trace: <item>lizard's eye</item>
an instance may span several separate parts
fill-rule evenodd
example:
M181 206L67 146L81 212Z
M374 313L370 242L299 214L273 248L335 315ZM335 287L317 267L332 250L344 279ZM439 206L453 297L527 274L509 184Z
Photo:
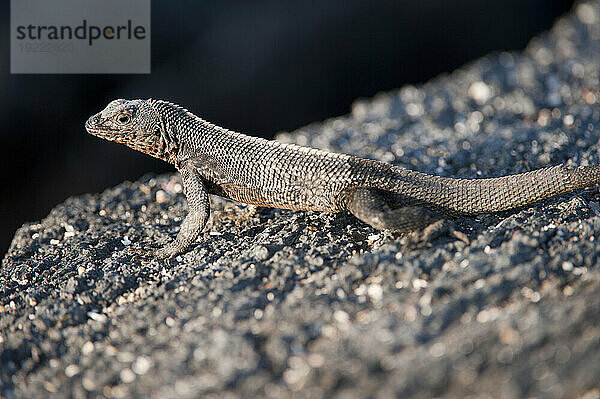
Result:
M131 116L128 114L121 114L117 116L117 120L119 123L124 125L129 123L131 119Z

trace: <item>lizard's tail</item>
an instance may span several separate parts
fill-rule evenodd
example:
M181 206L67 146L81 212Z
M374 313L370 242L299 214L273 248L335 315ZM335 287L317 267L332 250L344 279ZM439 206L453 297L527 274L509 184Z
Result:
M390 191L397 193L409 202L423 203L449 214L475 214L496 212L520 207L563 193L600 183L600 166L574 167L568 167L564 165L558 165L529 172L495 178L477 179L462 179L442 178L395 167L391 170L395 176L390 183Z

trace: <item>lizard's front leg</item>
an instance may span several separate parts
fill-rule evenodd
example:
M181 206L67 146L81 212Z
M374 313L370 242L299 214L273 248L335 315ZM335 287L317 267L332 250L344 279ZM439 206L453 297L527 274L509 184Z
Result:
M182 177L184 188L184 193L187 199L189 211L185 219L175 240L162 248L156 251L156 256L160 258L170 258L186 250L196 239L208 220L210 213L210 203L207 190L199 174L192 161L188 161L180 166L178 169Z

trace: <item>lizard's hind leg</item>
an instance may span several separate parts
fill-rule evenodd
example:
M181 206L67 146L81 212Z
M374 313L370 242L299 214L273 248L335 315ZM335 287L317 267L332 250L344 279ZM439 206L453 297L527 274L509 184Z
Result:
M375 189L355 189L349 194L348 203L348 210L359 219L368 224L378 229L382 230L386 229L399 232L410 232L423 229L437 221L441 220L444 218L435 212L426 208L418 206L405 206L397 208L390 207L390 201L382 191Z

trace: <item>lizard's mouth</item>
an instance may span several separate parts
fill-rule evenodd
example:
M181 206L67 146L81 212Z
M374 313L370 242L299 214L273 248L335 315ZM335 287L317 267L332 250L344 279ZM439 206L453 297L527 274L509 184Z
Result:
M85 123L85 127L88 133L114 142L118 134L122 134L121 131L114 130L104 125L100 114L97 114L90 117Z
M89 134L98 135L102 133L104 131L98 127L101 123L101 119L100 114L98 114L91 116L85 123L85 127Z

